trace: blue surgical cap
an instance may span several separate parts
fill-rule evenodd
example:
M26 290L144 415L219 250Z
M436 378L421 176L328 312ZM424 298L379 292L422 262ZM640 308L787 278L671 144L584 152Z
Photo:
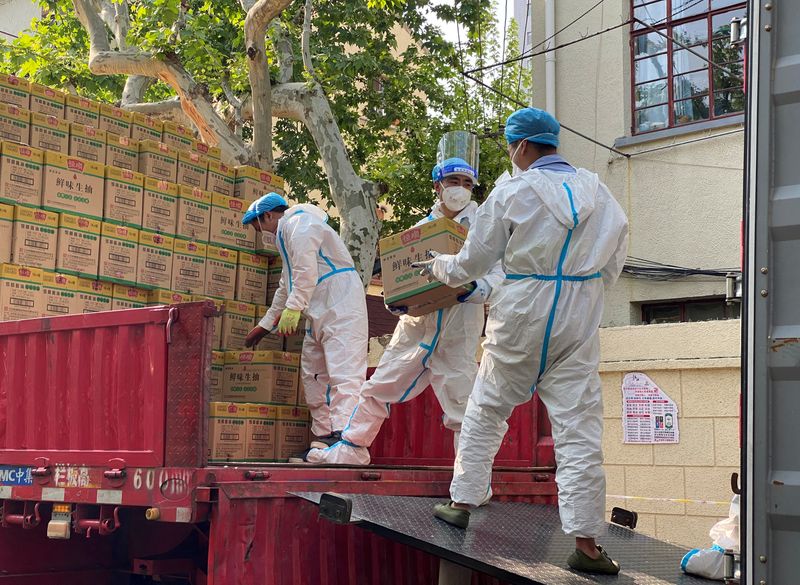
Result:
M454 157L445 160L441 163L436 164L433 168L432 173L432 178L434 182L438 182L451 175L460 175L468 177L477 183L477 173L474 168L461 158Z
M531 142L558 147L559 141L560 124L552 115L543 110L529 107L517 110L508 117L505 128L505 138L509 144L525 139Z
M278 207L288 207L287 201L281 196L273 192L259 198L251 204L245 213L242 219L242 224L247 225L254 221L257 217Z

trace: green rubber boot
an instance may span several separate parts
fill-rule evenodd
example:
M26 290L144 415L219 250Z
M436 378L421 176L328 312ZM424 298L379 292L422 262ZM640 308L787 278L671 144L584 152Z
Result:
M619 563L611 559L599 545L598 548L600 555L597 559L593 559L580 550L576 549L569 557L567 561L569 567L574 570L587 573L611 575L617 575L620 571L620 567Z
M469 523L470 515L469 509L453 508L452 501L445 504L438 504L434 506L434 516L454 526L464 529L466 529Z

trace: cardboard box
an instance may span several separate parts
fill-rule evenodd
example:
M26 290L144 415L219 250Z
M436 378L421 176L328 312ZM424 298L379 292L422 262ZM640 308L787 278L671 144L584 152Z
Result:
M76 123L71 123L68 152L70 156L74 156L102 164L106 163L107 148L106 141L107 134L104 130L100 130L93 126Z
M207 265L204 295L227 300L233 300L235 295L235 289L238 255L236 251L208 244L207 251Z
M0 103L0 139L20 143L27 143L30 135L30 111L15 105Z
M149 291L139 288L114 283L112 295L112 310L119 310L146 307L149 299Z
M238 258L236 282L235 299L238 300L256 304L261 304L266 303L268 258L260 255L244 252L240 252Z
M55 116L38 113L32 113L31 116L29 144L37 148L49 150L65 154L69 152L69 123Z
M224 311L224 300L212 298L205 295L194 295L191 301L205 301L207 300L213 302L218 314L214 319L213 324L212 343L212 347L214 350L218 350L222 348L222 315ZM220 394L222 386L220 380Z
M268 193L273 192L283 195L285 186L284 179L272 173L250 166L237 166L235 169L235 183L234 196L244 199L249 202L251 202Z
M274 405L256 404L246 404L245 445L246 445L245 460L249 462L266 462L275 460L276 436L276 423L277 409Z
M136 278L137 286L148 288L169 289L172 281L174 237L168 235L142 230L139 235L139 248Z
M221 151L219 147L210 146L205 143L201 140L194 140L192 144L192 151L201 154L205 156L210 160L219 161L221 158Z
M297 456L308 448L310 437L309 430L310 426L308 409L296 406L278 406L277 411L276 422L276 459L283 460Z
M184 150L191 151L193 144L195 140L193 132L188 128L182 125L169 121L164 121L161 141L169 145L176 150Z
M296 391L299 372L299 355L276 351L250 351L225 351L223 399L232 401L294 405L296 401Z
M56 269L60 272L86 278L97 279L100 255L101 221L64 213L60 217L58 232L58 241L56 265Z
M144 176L137 172L112 166L105 166L104 196L104 216L106 220L139 227L142 225L144 202Z
M255 324L255 305L250 304L237 301L226 300L225 303L222 321L222 337L221 344L224 349L229 350L243 350L247 334L251 331Z
M98 129L100 104L87 98L68 94L65 101L65 113L64 117L67 122L74 123L85 126L90 126Z
M106 164L117 167L138 172L139 162L139 141L112 133L106 133L107 142L106 151Z
M149 177L145 177L144 181L143 210L142 225L144 229L167 234L174 235L177 224L177 206L178 186L174 183Z
M131 129L133 122L133 117L132 113L108 104L100 104L100 114L98 124L98 128L105 130L110 133L129 138L131 137Z
M104 197L104 165L94 162L45 150L44 161L44 182L42 204L45 209L58 212L65 212L102 220Z
M28 109L30 104L30 84L28 80L12 75L4 74L0 74L0 102L15 105L21 108Z
M77 277L72 275L62 274L47 270L42 270L42 305L45 316L57 316L78 313L78 308Z
M173 253L172 290L184 293L195 294L203 294L205 283L207 244L189 240L175 239Z
M152 140L160 142L162 136L163 124L161 120L139 112L134 112L131 129L131 138L138 140Z
M41 291L43 274L41 269L11 264L3 264L0 268L0 321L8 321L37 318L44 315L43 297Z
M210 402L217 402L222 400L222 394L224 371L224 357L225 353L221 351L212 351L211 354L210 377L210 389L209 398Z
M256 232L252 227L242 224L241 220L247 208L247 202L238 198L215 194L212 198L212 204L210 238L211 243L242 251L251 253L255 251Z
M212 197L210 192L201 189L193 188L180 184L177 205L177 225L175 233L176 237L191 239L208 243L210 232L211 206Z
M44 151L30 147L10 142L2 142L0 158L0 202L37 207L41 206L42 200Z
M262 338L256 348L260 351L283 351L284 343L284 337L273 332L273 334L268 334ZM256 305L256 325L258 325L260 320L265 316L269 308L267 305Z
M146 177L175 183L177 178L177 151L165 143L148 140L144 140L139 143L139 171L146 176Z
M32 113L38 113L56 117L63 120L65 113L65 105L66 93L37 83L30 83L30 97L29 108Z
M195 188L204 188L207 183L208 164L209 164L208 158L198 153L182 150L178 151L177 174L177 183Z
M77 278L77 313L91 313L107 311L111 310L112 306L113 284L102 281L82 278Z
M419 275L419 270L411 267L411 263L426 260L430 250L448 254L455 254L460 250L467 235L467 228L448 218L441 218L380 240L379 245L381 261L385 303L389 305L403 305L409 307L409 315L417 316L429 313L436 309L457 304L457 297L467 292L464 288L452 288L437 282L428 282L427 277Z
M123 226L108 222L103 222L101 229L100 257L99 270L99 278L118 284L133 286L136 282L138 255L139 229L129 226Z
M193 298L188 295L174 291L163 289L150 290L148 294L148 306L156 306L178 304L188 302Z
M10 263L12 254L13 224L15 206L6 204L0 204L0 264Z
M213 160L209 161L206 190L214 194L218 194L230 197L234 195L235 178L234 169L219 161Z
M12 260L16 265L28 266L51 270L55 269L59 219L59 214L39 209L21 206L16 206L14 212L14 219L12 249Z
M246 405L222 402L210 402L209 407L208 440L208 463L228 463L243 460L245 455L245 439Z

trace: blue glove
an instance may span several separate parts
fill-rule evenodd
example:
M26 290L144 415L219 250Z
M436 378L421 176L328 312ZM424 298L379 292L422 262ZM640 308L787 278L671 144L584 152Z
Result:
M457 299L460 303L465 303L482 304L486 303L492 291L492 288L485 279L479 279L466 286L469 287L474 287L470 291L459 296Z
M408 306L390 306L386 305L386 308L391 314L399 317L408 313Z

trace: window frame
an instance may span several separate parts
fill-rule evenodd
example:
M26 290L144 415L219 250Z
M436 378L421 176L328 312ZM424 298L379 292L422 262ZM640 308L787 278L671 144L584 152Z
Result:
M704 62L708 80L708 90L703 94L675 100L674 82L677 76L703 71L703 68L682 72L676 76L674 72L673 58L676 46L673 41L674 28L694 22L705 20L706 26L706 40L688 47L694 50L705 45L705 57L713 61L713 20L715 16L741 9L746 9L748 1L738 2L720 8L710 9L712 0L704 0L708 9L700 13L676 19L671 19L673 0L664 0L667 16L663 24L652 26L668 37L665 52L636 59L636 38L649 34L658 34L648 27L637 28L636 21L631 21L629 35L630 81L630 124L631 136L642 136L670 129L690 127L695 124L700 124L742 115L744 110L719 114L715 113L716 95L721 92L746 91L746 55L742 60L718 64L724 66L742 63L742 85L717 90L714 83L714 67L710 63ZM636 62L663 54L667 55L667 69L665 78L659 78L639 83L636 82ZM636 107L636 97L637 87L660 80L665 80L667 84L667 101L641 108ZM708 99L708 117L676 124L675 107L678 102L686 102L704 98ZM667 121L665 126L646 130L638 130L637 113L650 108L662 107L667 105ZM630 0L631 18L637 8L660 0ZM677 51L685 50L677 45Z
M724 315L722 319L713 319L709 321L719 321L740 318L740 316L735 316L732 304L727 302L725 297L703 297L689 299L646 302L640 303L640 310L641 324L646 325L654 324L646 319L647 312L657 309L678 307L679 313L679 321L676 323L701 322L707 322L705 321L687 320L689 306L707 304L714 302L718 302L722 305Z

